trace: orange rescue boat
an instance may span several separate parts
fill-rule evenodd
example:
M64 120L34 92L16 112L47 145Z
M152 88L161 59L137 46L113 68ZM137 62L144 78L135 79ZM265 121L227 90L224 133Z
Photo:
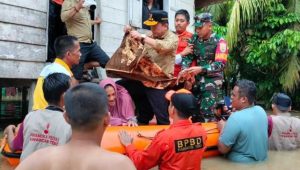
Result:
M121 144L118 137L118 133L120 130L124 130L130 133L134 138L133 143L138 150L142 150L146 148L150 144L152 139L158 131L168 128L170 126L164 125L150 125L148 126L129 127L123 126L112 126L107 128L105 132L101 143L101 147L105 149L123 154L125 153L125 148ZM217 128L217 125L214 121L209 123L203 123L198 126L203 126L207 133L206 150L204 154L204 158L216 156L220 154L217 146L218 142L219 132ZM19 160L21 153L20 151L16 152L11 152L6 142L5 145L1 153L2 153L3 157L8 161L11 166L16 166L19 164Z

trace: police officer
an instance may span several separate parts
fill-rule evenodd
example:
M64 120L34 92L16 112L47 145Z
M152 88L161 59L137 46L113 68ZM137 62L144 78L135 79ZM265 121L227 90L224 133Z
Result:
M126 88L134 101L139 114L137 117L139 124L148 124L155 114L157 124L163 125L170 124L168 113L168 103L164 97L167 91L166 89L172 84L173 78L175 59L175 55L178 43L178 37L174 33L169 30L168 17L168 13L161 10L152 10L149 18L143 23L151 27L151 31L148 35L142 34L128 26L125 27L124 31L129 33L131 37L143 44L143 59L147 58L152 61L143 66L144 77L166 77L170 80L162 81L137 81L125 79L116 82ZM141 63L142 59L138 61Z
M166 99L170 101L169 112L170 118L173 119L173 124L169 128L169 129L158 132L147 149L142 151L136 149L132 143L134 139L126 132L122 130L119 134L121 143L126 147L127 154L134 163L138 170L147 170L157 165L158 165L160 170L185 169L199 169L201 166L201 161L204 150L207 137L204 128L197 124L192 124L188 118L195 112L198 112L197 102L194 96L187 89L181 89L177 91L169 91L166 95Z
M199 106L201 115L204 115L205 121L214 121L214 113L217 101L222 99L221 98L223 94L221 89L224 79L223 75L223 71L227 60L228 51L226 41L218 35L212 33L212 15L209 13L202 13L195 17L195 33L190 41L193 47L193 52L186 56L182 58L182 70L179 75L178 79L185 81L185 88L191 89L198 101ZM191 66L191 64L194 60L196 62L196 66Z

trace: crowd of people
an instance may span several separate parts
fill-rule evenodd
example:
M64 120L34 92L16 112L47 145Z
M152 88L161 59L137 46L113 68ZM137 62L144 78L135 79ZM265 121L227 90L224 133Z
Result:
M9 125L4 132L8 139L8 145L12 151L22 150L21 163L16 169L149 169L157 165L161 169L201 169L201 160L206 147L207 134L202 126L197 122L217 122L220 133L218 144L219 151L232 161L246 163L263 161L267 159L268 149L285 150L300 148L300 120L291 116L289 112L292 104L291 100L286 94L280 93L274 95L272 99L272 107L274 115L268 116L263 108L255 104L256 92L256 87L254 82L250 80L241 80L237 81L231 93L232 110L228 110L229 119L217 121L215 114L217 103L224 95L222 88L224 81L223 71L226 66L228 51L226 41L218 35L212 32L212 15L208 13L203 13L195 17L195 34L188 32L187 28L190 22L189 12L183 9L177 11L175 15L175 33L169 30L168 13L161 10L155 10L151 4L147 6L148 19L143 22L151 31L145 35L129 26L125 26L124 32L143 45L143 53L155 63L163 73L171 78L168 82L159 82L139 81L132 79L122 79L116 82L110 78L102 79L99 84L91 83L78 83L83 75L84 63L91 60L95 60L104 68L109 59L105 52L92 40L91 24L101 24L99 17L91 22L88 9L84 7L84 0L64 0L61 7L61 19L66 25L68 35L58 37L54 43L56 58L53 63L44 67L38 79L34 93L33 104L33 111L28 114L18 128L13 125ZM119 131L119 138L126 151L126 156L104 150L99 146L107 126L136 126L148 124L154 117L157 125L168 125L172 122L168 129L157 132L150 145L144 150L137 150L133 144L133 137L125 131Z

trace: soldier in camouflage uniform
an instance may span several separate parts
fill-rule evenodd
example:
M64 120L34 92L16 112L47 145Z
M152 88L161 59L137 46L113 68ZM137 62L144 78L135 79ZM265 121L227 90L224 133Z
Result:
M211 121L215 120L214 115L216 104L223 97L223 93L222 86L224 79L223 72L227 59L228 52L227 45L224 39L217 35L212 33L212 15L209 13L203 13L195 17L195 24L194 24L196 32L190 41L190 43L193 47L193 53L190 54L182 58L182 70L180 74L179 79L185 79L185 84L190 84L190 87L198 101L200 106L200 113L204 115L205 121ZM187 74L193 77L192 81L187 80L185 78Z

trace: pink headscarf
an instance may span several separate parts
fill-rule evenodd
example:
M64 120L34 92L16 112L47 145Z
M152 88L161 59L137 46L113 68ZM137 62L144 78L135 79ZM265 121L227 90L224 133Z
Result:
M135 107L130 95L129 94L127 90L123 87L117 84L110 78L105 78L107 79L103 79L99 84L100 87L105 88L105 86L110 85L114 88L116 97L116 103L114 107L109 106L109 110L111 114L110 116L111 116L110 124L114 126L122 125L123 123L127 123L128 121L129 120L135 116L134 113L134 109Z

